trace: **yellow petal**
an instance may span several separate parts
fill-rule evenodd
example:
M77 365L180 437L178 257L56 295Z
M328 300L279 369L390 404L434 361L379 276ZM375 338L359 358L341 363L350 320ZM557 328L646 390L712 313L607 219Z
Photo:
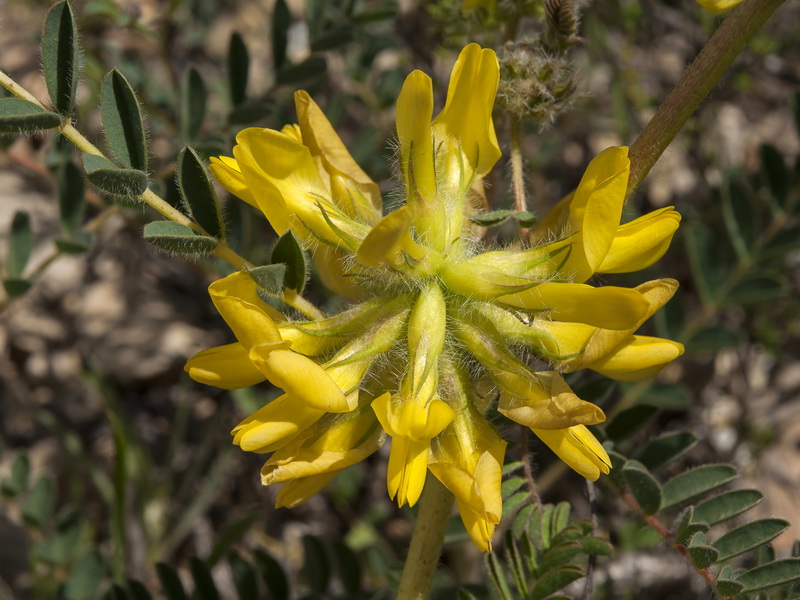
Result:
M265 377L248 358L248 350L240 342L207 349L196 354L189 359L184 368L191 378L197 382L225 389L237 389L251 386L264 381Z
M530 325L533 330L546 333L546 336L530 338L530 345L535 344L559 363L560 369L578 362L583 359L579 354L583 352L599 328L581 323L576 323L553 321L546 319L537 319Z
M609 474L611 466L611 461L606 452L589 430L584 425L577 425L567 429L559 430L532 430L540 439L570 467L584 477L593 481L597 480L601 473Z
M575 233L572 251L563 268L565 273L574 272L572 281L583 282L595 273L608 252L618 228L625 197L630 166L626 147L612 147L602 152L591 161L569 205L569 216L567 220L567 235Z
M477 462L474 475L478 496L483 500L483 513L488 521L493 524L499 524L502 516L502 494L501 490L502 470L502 458L505 447L504 443L502 446L488 449L481 454Z
M456 498L456 505L465 528L473 542L482 552L492 552L492 539L496 525L492 523L483 515L475 511L467 504Z
M576 368L589 368L606 357L627 340L632 333L646 320L658 311L674 294L678 286L678 281L666 278L646 282L634 288L647 303L647 308L640 322L632 325L627 329L621 329L617 331L613 331L606 327L597 330L587 344L579 367L575 364Z
M408 194L407 203L412 213L415 229L427 245L440 252L444 251L447 240L448 223L445 211L446 205L437 196L434 163L434 145L431 127L433 100L431 79L424 73L418 70L411 73L405 81L397 101L396 109L397 131L400 147L400 166Z
M432 83L430 77L421 71L415 70L406 79L397 100L396 109L396 122L398 139L400 146L401 169L406 176L409 188L419 193L423 202L432 202L436 195L436 179L434 171L434 152L431 122L433 107Z
M305 91L297 91L294 96L303 143L310 149L312 156L320 157L325 169L333 181L337 178L348 181L349 185L342 181L338 193L333 194L333 202L351 216L359 216L369 222L380 217L382 199L379 188L354 160L320 108ZM346 196L349 187L360 193Z
M490 548L494 525L500 522L502 511L501 478L506 443L470 403L464 411L458 413L454 421L445 431L432 441L429 463L429 470L454 494L463 521L474 542L485 552Z
M501 155L492 120L492 111L499 80L499 66L494 50L482 48L476 44L469 44L461 52L452 70L445 107L433 122L432 126L436 142L445 144L443 150L448 155L447 162L456 168L444 176L463 193L471 184L473 177L481 177L488 173Z
M718 14L726 11L732 8L742 2L742 0L697 0L710 14Z
M427 471L428 456L430 443L429 439L417 441L403 436L392 437L392 443L387 472L387 487L390 498L394 499L397 497L398 506L402 507L406 502L412 507L420 497L423 488Z
M315 163L308 148L288 135L268 129L248 128L238 134L234 154L245 178L259 206L277 233L282 234L291 227L293 232L308 245L318 237L332 244L349 243L332 228L331 224L350 235L363 235L367 228L354 223L334 207L328 191L321 180Z
M283 483L275 498L275 508L293 508L304 502L327 486L340 471L333 471L317 475L296 479Z
M324 286L336 294L350 300L364 300L368 295L366 289L355 282L353 277L346 270L346 265L344 258L348 255L337 248L329 246L319 246L314 253L314 260L317 273Z
M268 305L258 296L256 284L246 272L236 272L209 285L209 294L217 310L231 329L239 342L248 348L258 343L280 342L281 338L275 321L284 319L283 315Z
M430 440L441 432L453 419L455 413L449 405L436 397L425 406L413 400L392 399L389 392L373 400L371 405L384 430L393 437L408 437L414 440Z
M605 415L599 407L578 397L571 389L558 372L536 372L536 379L528 380L529 390L517 390L518 394L503 393L500 397L498 411L513 421L535 429L546 429L550 430L565 429L574 425L592 425L605 421Z
M384 435L372 411L366 407L357 413L341 415L331 414L324 417L312 427L304 431L294 440L274 453L262 468L262 482L266 485L343 469L362 460L377 450L383 442Z
M416 243L411 234L411 212L408 206L404 206L382 218L369 232L360 245L356 257L361 264L372 267L387 266L395 270L412 271L427 275L432 274L437 271L441 264L441 256L434 251Z
M683 354L684 348L682 344L665 339L645 336L631 336L628 342L619 347L614 353L602 360L592 364L591 368L612 379L623 381L638 381L652 377L659 373L667 364Z
M209 168L212 173L217 180L227 191L246 202L252 206L258 208L252 193L248 187L236 160L231 157L219 156L221 157L211 157Z
M274 230L281 235L289 229L290 222L288 210L282 194L277 186L265 176L250 147L251 141L266 134L262 133L270 130L253 128L241 131L241 143L237 135L237 144L233 149L233 153L248 189L254 201L255 205L265 216ZM274 135L278 132L269 131ZM285 135L287 140L292 139Z
M647 214L619 227L609 250L597 271L603 273L625 273L641 270L650 266L662 257L668 248L679 225L681 217L671 206Z
M610 286L595 288L584 284L564 283L544 283L524 291L500 297L498 301L517 307L532 310L548 310L551 318L555 320L583 323L609 329L627 329L637 326L644 317L649 305L639 292L633 289Z
M238 445L245 451L261 453L271 452L283 446L296 437L300 432L314 424L318 419L324 415L324 411L314 409L307 406L300 400L288 394L284 394L266 405L237 425L232 431L234 438L234 444Z
M300 126L297 124L285 124L281 129L281 133L282 133L290 137L300 143L304 143L302 132Z
M306 406L329 412L349 412L356 406L351 406L343 392L325 371L317 363L302 355L288 350L272 347L265 343L251 348L249 357L273 385L281 388Z

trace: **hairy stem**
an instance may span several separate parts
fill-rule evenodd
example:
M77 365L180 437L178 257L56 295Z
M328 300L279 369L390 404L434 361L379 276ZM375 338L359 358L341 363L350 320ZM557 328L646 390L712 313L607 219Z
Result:
M427 600L430 596L430 591L435 571L438 563L453 502L453 495L431 474L427 478L419 512L412 536L409 552L405 564L396 600Z
M654 530L661 536L665 543L670 546L683 557L691 568L701 575L714 590L716 586L716 577L707 569L695 567L692 561L687 548L682 544L677 543L675 539L666 526L653 516L645 514L634 497L629 492L622 490L618 490L619 495L628 506L634 512L641 518Z
M627 195L631 196L667 147L749 41L784 0L747 0L734 9L722 23L707 44L686 71L631 147L629 153L631 164Z
M527 211L527 205L523 168L523 160L521 148L521 120L515 117L511 117L510 136L511 145L510 154L510 159L512 174L512 184L516 211Z

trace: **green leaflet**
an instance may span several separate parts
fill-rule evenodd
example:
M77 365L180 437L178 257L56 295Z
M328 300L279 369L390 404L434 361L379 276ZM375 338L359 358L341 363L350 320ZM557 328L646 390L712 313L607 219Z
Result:
M177 165L177 181L180 194L184 204L195 221L212 237L224 239L225 226L219 201L209 173L204 162L193 148L186 147L178 154Z
M217 240L207 236L197 235L188 227L169 221L155 221L146 225L143 232L144 239L155 246L171 252L191 254L200 254L212 251L217 246Z
M146 172L148 167L148 150L141 107L133 90L126 78L114 68L105 78L101 88L100 109L105 137L117 160L124 167Z
M71 4L65 0L53 5L46 17L41 48L44 77L50 98L57 112L68 117L73 112L79 79L80 63L80 48L77 28Z
M13 98L0 98L0 134L6 133L10 134L56 128L62 123L62 117L24 99L12 97Z

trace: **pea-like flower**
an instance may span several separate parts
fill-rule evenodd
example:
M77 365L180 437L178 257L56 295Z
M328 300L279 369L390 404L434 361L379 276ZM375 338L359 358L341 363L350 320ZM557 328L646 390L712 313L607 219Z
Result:
M318 106L302 91L295 95L299 123L277 131L253 128L238 133L232 157L213 158L211 169L224 188L261 211L278 234L291 231L312 255L323 283L353 303L342 313L320 320L290 320L264 302L248 272L235 273L210 285L211 298L238 342L204 351L189 359L185 370L197 381L224 388L238 388L268 380L285 393L233 428L234 442L247 451L272 454L261 471L264 484L282 483L277 506L294 506L321 490L338 471L365 458L392 437L386 488L401 506L417 502L429 471L453 494L464 524L477 546L487 552L502 512L500 481L506 443L485 416L489 408L530 429L574 470L593 481L611 468L609 457L587 427L604 421L603 410L573 392L561 374L587 368L617 380L632 381L652 376L684 351L679 343L635 334L639 327L671 298L678 284L670 279L651 281L634 288L586 284L595 274L632 272L650 266L666 252L681 217L669 207L620 225L630 165L626 148L610 148L591 161L576 191L540 220L524 239L505 249L483 248L470 219L483 209L483 179L501 156L491 116L500 72L494 51L472 44L463 49L453 69L445 106L435 118L431 79L419 70L409 74L397 102L398 159L405 203L384 216L379 188L357 165Z

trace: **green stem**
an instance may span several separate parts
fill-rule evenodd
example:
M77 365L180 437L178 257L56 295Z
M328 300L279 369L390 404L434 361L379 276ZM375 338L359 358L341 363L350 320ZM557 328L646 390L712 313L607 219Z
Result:
M784 0L746 0L731 12L684 74L631 147L629 154L631 165L627 196L630 197L664 151L749 41L781 4Z
M396 600L427 600L430 596L430 592L434 574L438 563L453 503L453 495L431 474L427 478L419 512L413 532L409 551L404 567Z
M18 97L28 101L46 110L47 109L40 101L24 88L18 84L4 72L0 69L0 84L13 94Z

